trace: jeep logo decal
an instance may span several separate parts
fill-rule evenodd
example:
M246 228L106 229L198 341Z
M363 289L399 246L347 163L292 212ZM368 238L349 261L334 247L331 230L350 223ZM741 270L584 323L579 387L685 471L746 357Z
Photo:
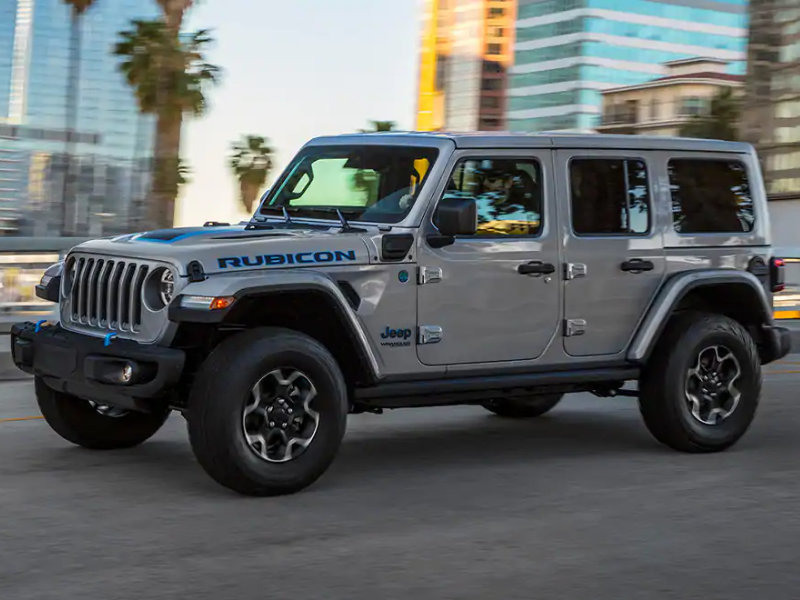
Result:
M356 250L330 251L304 252L284 254L270 254L251 256L217 258L220 269L301 264L319 264L352 261L356 261Z
M403 346L410 346L411 342L409 341L413 334L412 330L408 328L402 328L394 329L387 326L380 336L382 340L381 345L394 347Z

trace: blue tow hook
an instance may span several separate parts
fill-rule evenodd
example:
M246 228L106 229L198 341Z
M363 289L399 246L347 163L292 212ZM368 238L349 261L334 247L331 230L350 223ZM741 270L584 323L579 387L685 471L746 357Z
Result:
M116 332L112 332L107 334L104 338L104 347L108 347L111 343L111 340L117 336Z
M35 325L35 333L39 333L42 329L42 325L46 323L48 319L43 319L38 321Z

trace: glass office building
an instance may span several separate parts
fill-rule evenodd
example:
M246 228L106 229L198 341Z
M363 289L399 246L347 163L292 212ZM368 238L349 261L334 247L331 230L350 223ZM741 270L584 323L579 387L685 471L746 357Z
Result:
M140 114L132 91L116 68L120 59L111 53L120 31L130 27L131 19L154 18L160 14L154 0L98 0L82 17L80 76L76 121L72 135L68 137L67 102L72 13L62 0L1 0L0 5L0 234L30 236L101 235L136 229L149 181L149 165L154 133L154 118ZM68 168L70 185L64 185Z
M666 75L664 63L694 57L712 58L728 61L728 73L744 75L747 43L747 0L519 0L514 61L509 84L508 123L511 131L591 130L598 124L602 105L601 90L638 84Z

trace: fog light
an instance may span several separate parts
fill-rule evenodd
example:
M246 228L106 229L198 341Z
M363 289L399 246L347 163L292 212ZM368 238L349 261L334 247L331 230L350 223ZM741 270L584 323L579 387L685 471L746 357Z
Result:
M133 367L130 363L126 363L123 367L120 376L120 383L130 383L133 377Z

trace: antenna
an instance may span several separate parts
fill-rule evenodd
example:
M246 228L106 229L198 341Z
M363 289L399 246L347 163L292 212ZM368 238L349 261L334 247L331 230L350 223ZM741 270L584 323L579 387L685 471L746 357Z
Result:
M341 232L348 232L353 231L347 220L343 214L340 209L336 208L336 213L340 221L341 225Z
M291 224L292 220L288 211L288 210L285 205L282 205L282 211L285 221L286 224Z

